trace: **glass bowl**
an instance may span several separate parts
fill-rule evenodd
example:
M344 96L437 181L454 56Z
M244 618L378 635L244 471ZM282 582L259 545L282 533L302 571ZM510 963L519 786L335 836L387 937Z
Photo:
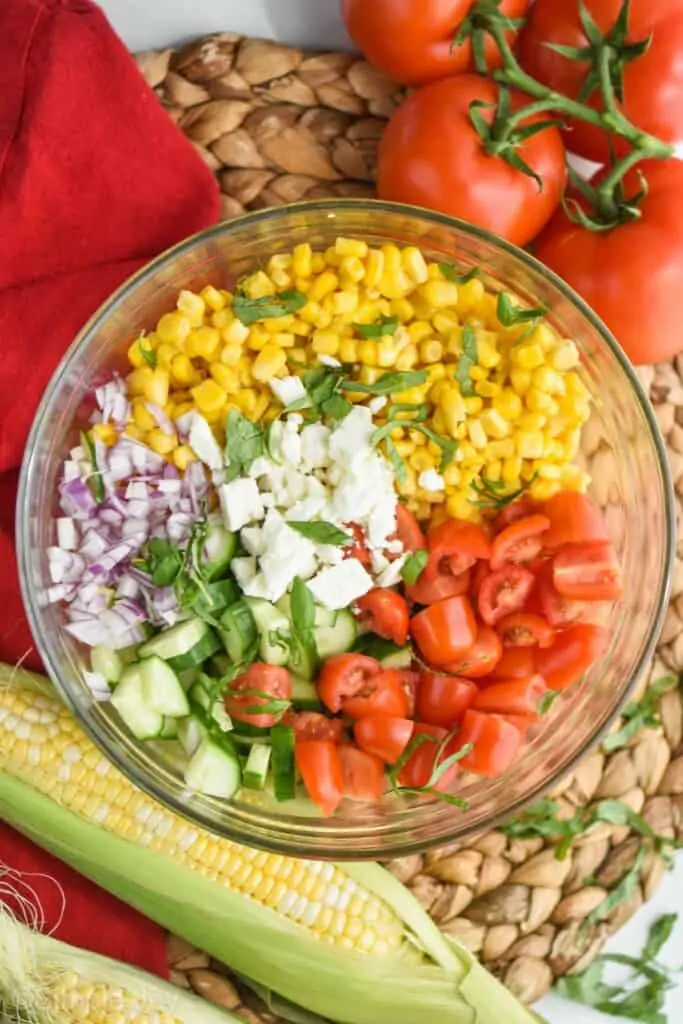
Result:
M37 646L55 686L93 741L136 785L184 817L222 836L278 852L335 859L388 858L460 838L503 821L560 779L600 738L628 699L653 650L667 600L674 539L673 501L665 450L652 410L626 357L602 323L572 290L530 255L470 225L428 211L377 201L315 201L250 214L198 234L161 256L125 283L83 328L52 377L34 421L23 464L18 502L18 552L23 596ZM77 427L92 410L92 387L123 361L129 342L175 304L178 290L211 284L227 287L256 264L303 241L325 249L339 235L359 237L371 244L419 245L430 259L480 267L488 288L509 290L530 306L545 305L551 324L578 343L582 359L581 373L595 403L580 457L593 473L592 495L605 511L623 568L624 598L609 614L611 645L606 657L561 699L528 742L514 767L501 779L489 780L468 776L457 790L470 804L465 811L431 798L392 798L374 807L346 801L332 819L321 819L303 799L284 808L258 793L229 802L187 791L179 766L168 754L133 739L111 707L94 701L82 678L83 652L62 628L63 613L58 605L43 606L41 596L49 585L46 549L51 543L59 472L65 454L77 441Z

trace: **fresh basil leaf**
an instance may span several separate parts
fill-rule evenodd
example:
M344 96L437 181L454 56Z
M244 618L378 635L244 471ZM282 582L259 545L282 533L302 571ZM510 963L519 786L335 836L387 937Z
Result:
M401 575L404 581L409 585L414 585L422 574L428 560L428 553L426 549L422 549L414 552L408 556L401 569Z
M393 788L400 788L398 785L398 777L400 773L417 749L425 743L437 743L436 739L431 735L424 733L418 733L412 737L395 763L388 771L389 779Z
M302 308L308 300L304 293L291 289L272 296L266 296L255 299L250 299L239 290L234 296L232 304L232 311L236 318L248 326L258 321L285 316Z
M646 943L642 953L642 957L647 960L654 960L658 955L670 937L677 922L678 918L677 912L663 915L654 922L650 929Z
M639 881L640 872L647 850L641 846L633 866L622 879L619 884L612 889L607 896L587 917L578 932L585 934L589 928L608 917L617 907L631 899L635 892Z
M343 390L367 393L374 395L384 395L395 392L401 392L424 383L428 379L427 371L391 371L381 375L373 384L365 384L344 379Z
M529 309L521 309L513 304L508 293L504 292L500 292L498 296L497 305L497 317L502 326L507 327L515 326L522 323L528 323L533 322L545 316L547 312L545 308L541 306Z
M151 538L146 547L146 571L150 574L153 584L158 587L170 586L176 579L182 568L183 558L180 549L174 544L159 538Z
M474 384L471 378L470 370L477 365L478 358L476 336L474 330L470 324L465 324L462 330L462 350L455 373L455 378L459 385L461 394L465 397L473 397L475 393Z
M226 432L225 455L227 467L226 480L231 481L242 475L256 459L264 454L265 448L264 432L258 424L252 422L235 409L230 409L226 421Z
M296 577L293 582L290 597L290 606L291 628L293 641L299 654L315 664L318 660L318 655L314 632L315 622L315 602L310 590L300 578Z
M678 685L678 678L674 676L666 676L652 684L645 693L641 701L629 703L622 713L625 723L620 730L608 736L603 742L603 748L608 752L612 752L627 745L634 735L645 728L656 728L660 725L659 712L659 701L664 694Z
M467 273L459 274L453 266L445 263L440 263L439 268L443 276L454 283L461 285L465 285L480 275L480 269L476 267L471 268Z
M429 414L429 403L426 402L422 403L392 403L386 409L386 413L387 419L399 419L398 414L405 413L410 415L400 419L401 424L409 427L415 423L421 423L425 421Z
M538 714L541 716L548 714L556 699L560 697L562 691L554 691L550 690L541 697L538 706Z
M471 752L473 748L473 743L465 744L451 755L442 759L443 754L447 748L449 742L453 739L453 735L449 734L442 741L435 757L434 766L430 777L426 784L428 790L436 786L447 770Z
M381 315L377 320L370 324L365 324L353 323L353 327L364 337L370 338L393 334L396 330L399 324L398 318Z
M353 407L352 403L339 394L336 394L322 402L320 409L324 415L329 418L338 421L342 420L351 411Z
M229 686L225 692L226 696L240 697L240 712L248 715L271 714L281 716L291 705L291 701L275 697L266 691L256 688L233 688ZM257 699L259 703L247 705L242 705L241 701L244 697Z
M287 525L308 539L316 543L343 546L349 543L352 539L351 535L337 527L333 524L325 521L298 521L288 520Z
M482 477L479 481L473 481L471 487L481 497L473 503L476 507L494 509L501 509L511 504L524 495L531 485L537 479L538 473L534 473L531 478L518 489L506 494L501 493L505 488L505 484Z

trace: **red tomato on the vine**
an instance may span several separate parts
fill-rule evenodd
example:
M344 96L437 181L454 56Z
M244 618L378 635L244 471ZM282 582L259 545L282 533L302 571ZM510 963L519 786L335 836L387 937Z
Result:
M679 333L671 328L671 311L676 309L683 290L683 162L673 159L640 165L648 184L648 192L641 202L639 218L602 232L593 232L571 221L563 210L559 210L535 244L535 255L576 290L603 320L634 365L661 362L677 354L682 346ZM624 182L627 194L634 194L639 188L637 177L631 173Z
M551 126L527 138L518 147L518 154L542 181L542 189L533 177L512 166L500 156L490 155L470 118L470 105L476 101L496 105L498 97L498 86L480 76L468 74L433 82L409 96L396 110L389 122L379 146L377 176L377 190L381 198L435 209L490 231L519 246L525 245L535 237L557 209L566 179L565 153L559 129ZM511 98L513 112L529 102L527 98L515 93ZM493 118L493 107L478 108L482 117L489 125ZM545 118L541 115L524 120L523 126Z
M342 0L342 14L348 34L370 62L394 80L405 85L417 85L473 67L471 41L467 39L457 47L452 46L455 36L476 0L382 0ZM502 0L500 7L502 13L513 18L524 16L530 0ZM488 36L485 51L489 68L499 66L501 62L497 44ZM515 33L507 33L509 41Z
M622 63L621 82L612 83L622 90L623 101L620 105L626 116L641 129L665 141L675 143L683 138L683 6L679 0L631 0L626 43L635 43L653 36L646 52ZM551 88L571 98L578 98L590 67L586 62L569 59L546 44L584 48L588 42L581 21L577 0L536 0L520 38L518 59L528 73ZM628 144L618 136L609 136L595 126L572 119L568 124L567 144L570 149L580 155L600 163L608 163L610 139L618 156L628 151ZM585 7L602 33L610 32L617 19L624 0L585 0ZM591 105L600 108L600 95L595 93L590 100Z

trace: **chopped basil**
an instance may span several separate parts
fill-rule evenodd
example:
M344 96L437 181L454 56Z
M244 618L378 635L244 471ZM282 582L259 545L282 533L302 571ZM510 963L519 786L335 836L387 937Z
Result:
M256 688L239 689L228 686L224 693L228 696L240 696L240 712L249 715L270 714L281 716L291 705L291 701L278 698L263 690ZM261 702L251 705L242 706L241 701L244 697L256 699Z
M472 503L479 508L502 509L522 497L536 479L539 473L534 473L532 477L521 487L507 494L504 493L506 485L499 481L493 481L483 476L480 481L474 481L471 485L473 489L480 497Z
M369 338L378 337L395 333L399 323L398 318L381 315L377 320L370 324L353 323L353 327L363 336Z
M514 306L508 293L504 292L500 292L498 296L497 305L497 316L502 326L509 327L524 323L533 323L546 315L547 311L543 306L527 309L522 309Z
M475 391L470 372L473 367L477 365L478 353L475 333L470 324L465 324L462 330L462 350L455 373L455 378L459 385L461 394L465 397L474 397Z
M560 696L560 690L554 691L550 690L541 697L538 706L538 714L542 716L546 715L552 707L556 699Z
M145 362L150 368L154 369L157 367L158 361L157 354L150 348L146 347L144 343L145 338L144 331L138 339L138 346L140 354Z
M264 454L265 448L264 432L258 424L253 423L235 409L230 409L226 421L226 433L225 456L227 468L226 481L232 481L246 472L254 461Z
M367 393L378 396L396 392L400 392L424 383L429 376L426 371L391 371L381 375L372 385L348 380L343 381L343 390Z
M428 554L426 549L421 549L410 554L403 564L401 571L401 575L404 581L409 585L415 584L421 575L425 567L428 560Z
M659 712L659 703L662 695L678 685L678 678L674 676L666 676L651 685L640 701L628 704L622 713L625 723L620 730L608 736L603 742L603 748L609 753L625 746L636 733L645 728L656 728L660 725Z
M84 430L81 434L81 441L90 463L91 469L87 482L93 496L97 504L102 504L105 499L105 492L104 483L102 477L102 472L99 468L97 461L95 443L90 433Z
M177 578L183 566L183 557L178 546L168 541L156 537L149 540L146 550L146 564L147 570L151 576L153 584L158 587L170 586Z
M396 480L401 485L407 481L407 468L404 460L398 451L391 437L387 436L385 440L385 445L386 453L392 465Z
M461 285L465 285L480 275L480 268L474 267L464 274L458 274L453 266L445 263L440 263L439 268L443 276L454 283Z
M299 576L293 580L290 597L290 611L292 640L299 657L314 664L318 661L318 654L315 639L314 629L315 625L315 602L310 590ZM294 664L298 660L295 653Z
M461 798L441 791L436 788L446 771L469 753L472 749L472 744L466 744L451 755L444 756L457 731L456 730L447 734L440 742L434 737L425 733L419 733L412 738L394 765L388 772L389 781L393 791L400 795L432 795L444 802L466 809L470 804ZM427 742L438 744L435 754L431 774L424 786L412 787L401 785L398 778L401 772L417 749Z
M240 291L235 294L232 305L232 310L236 318L248 326L258 321L281 317L297 311L306 304L307 298L305 294L296 290L290 290L271 296L265 296L255 299L250 299Z
M337 527L333 524L325 521L296 521L288 520L287 525L308 539L316 543L340 546L347 544L352 540L351 535Z
M341 369L322 366L304 372L301 379L306 391L306 396L292 403L285 408L286 413L305 409L308 417L313 419L325 416L337 420L343 419L352 409L352 404L340 394L343 383L343 375Z

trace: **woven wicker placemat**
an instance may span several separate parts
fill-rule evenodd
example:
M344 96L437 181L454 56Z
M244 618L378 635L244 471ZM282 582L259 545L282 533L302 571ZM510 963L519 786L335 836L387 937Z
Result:
M151 51L136 56L140 69L168 111L216 174L221 188L225 219L249 210L310 198L372 195L376 145L386 120L402 90L351 53L311 52L225 33L198 40L178 50ZM438 850L392 862L389 867L410 888L441 928L469 947L523 1001L532 1003L544 995L559 975L584 971L610 936L655 892L666 870L666 862L648 846L633 894L602 922L586 928L585 921L634 865L644 840L628 827L597 823L575 840L566 860L556 860L553 846L542 839L510 839L496 831ZM626 801L660 835L683 839L683 702L678 687L666 693L660 703L660 724L636 734L627 746L610 754L596 749L557 790L561 816L572 817L577 808L605 798ZM173 980L257 1023L278 1020L239 987L230 970L171 936L169 954ZM639 376L653 403L667 445L679 514L683 492L683 355L671 363L639 369ZM664 675L683 670L683 532L681 528L670 605L655 662L641 682L641 690ZM609 477L598 469L601 456L597 439L592 468L596 488Z

